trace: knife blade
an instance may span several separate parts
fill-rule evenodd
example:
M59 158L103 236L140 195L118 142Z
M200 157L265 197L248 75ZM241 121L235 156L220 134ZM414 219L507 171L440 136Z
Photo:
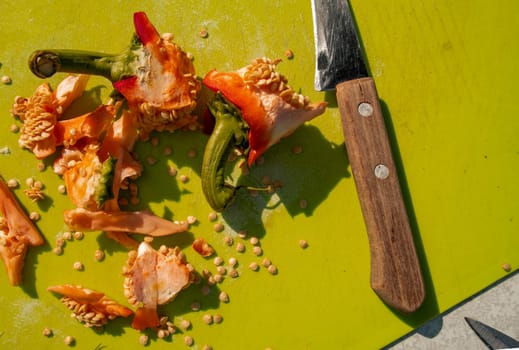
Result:
M492 350L497 349L504 349L519 348L519 341L518 341L496 329L489 326L481 322L465 316L465 320L472 329L485 344Z
M346 147L367 231L370 248L371 269L370 284L375 293L387 304L397 310L408 313L417 310L423 302L425 295L423 279L410 225L397 174L374 80L369 76L352 14L347 0L312 0L312 9L316 55L316 64L315 87L317 91L336 90L337 101L342 121Z

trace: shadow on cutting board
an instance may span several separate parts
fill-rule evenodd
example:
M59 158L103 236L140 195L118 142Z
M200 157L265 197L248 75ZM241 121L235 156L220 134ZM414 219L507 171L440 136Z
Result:
M260 192L253 195L245 190L239 190L234 203L224 210L222 214L228 224L237 231L244 228L252 229L259 238L265 235L264 220L265 215L282 205L291 217L299 215L311 216L315 209L325 200L341 179L351 176L348 171L348 161L344 144L336 144L327 140L318 128L312 125L304 125L299 128L291 135L270 148L264 155L264 161L251 167L250 174L239 179L239 183L250 186L264 186L264 181L281 184L274 193Z
M409 189L404 167L391 116L388 106L380 99L381 110L383 114L390 144L392 148L392 152L395 164L399 177L403 198L406 206L411 228L412 230L416 249L421 266L425 289L425 298L421 307L414 313L407 315L394 311L395 315L403 321L413 327L417 327L439 314L439 308L434 287L421 236L418 221L415 214L410 189ZM423 336L434 337L441 329L442 325L440 321L436 328L430 330L430 334Z

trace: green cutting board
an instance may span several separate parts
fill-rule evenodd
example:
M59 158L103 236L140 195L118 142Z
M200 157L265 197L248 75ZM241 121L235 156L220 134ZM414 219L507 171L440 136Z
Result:
M184 335L193 336L195 350L209 343L215 349L370 349L382 347L507 274L501 266L508 262L514 270L519 264L518 184L519 162L517 83L519 79L519 2L512 0L490 1L375 0L351 1L367 56L382 102L424 273L427 295L423 307L413 315L402 315L385 306L369 287L370 262L367 237L345 149L335 96L313 90L313 35L310 1L108 1L3 1L0 5L0 74L13 78L10 85L0 84L0 148L9 147L10 154L0 154L0 172L5 179L16 178L22 185L13 191L28 212L38 211L42 218L36 223L47 241L44 246L28 251L22 287L10 287L5 272L0 269L0 347L16 349L65 349L64 336L73 335L77 349L139 349L139 333L131 328L128 320L117 320L100 332L85 328L69 316L69 311L46 288L52 284L73 283L101 291L124 304L121 270L128 253L98 232L86 233L84 239L67 242L62 257L52 253L56 238L66 230L61 212L73 204L56 189L63 181L53 173L50 160L41 172L33 155L17 146L18 134L9 131L12 124L20 125L8 113L15 95L29 96L42 81L31 74L26 62L33 49L72 48L116 53L126 46L133 32L132 13L144 10L160 32L173 32L177 44L194 55L197 74L202 77L209 69L234 70L260 56L284 59L278 69L287 76L292 87L316 101L326 99L330 106L324 113L269 150L243 181L259 184L265 175L284 184L275 194L252 196L241 192L235 205L218 217L225 231L215 233L200 186L201 157L207 136L197 131L158 135L160 145L140 144L136 148L142 160L151 155L159 160L154 166L144 162L144 172L138 183L142 202L134 208L153 210L156 214L179 220L193 214L200 220L190 231L155 242L181 247L196 270L215 269L212 261L201 258L189 247L195 237L205 237L223 258L237 257L239 278L227 278L204 296L200 284L191 286L161 310L178 324L186 318L193 326L165 340L152 337L149 349L184 349ZM91 79L86 97L72 109L82 113L105 99L112 89L106 79ZM28 176L43 181L47 199L35 204L22 193ZM278 275L270 275L265 268L252 272L248 263L268 258L278 267ZM264 255L256 257L248 240L236 235L242 229L259 238ZM206 325L201 318L207 313L223 315L223 323ZM94 261L94 251L99 247L108 254L103 262ZM228 292L229 303L218 302L218 291ZM46 338L40 333L45 326L53 329L54 337ZM166 174L169 165L178 167L177 178ZM75 261L82 261L86 268L80 272L71 267ZM63 73L49 80L53 87L64 77ZM232 247L223 243L225 235L235 238ZM245 243L246 252L235 252L238 242ZM189 305L199 301L202 309L194 312ZM287 49L294 51L293 60L284 57ZM173 148L172 155L163 156L165 146ZM299 247L301 238L309 242L306 250ZM189 182L179 182L179 175L188 175ZM201 29L208 30L208 38L198 36ZM194 159L187 155L192 148L198 152ZM302 153L293 153L293 147L301 147Z

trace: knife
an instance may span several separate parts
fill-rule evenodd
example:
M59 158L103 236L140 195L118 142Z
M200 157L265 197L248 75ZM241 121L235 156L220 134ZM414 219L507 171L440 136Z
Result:
M369 239L371 266L371 287L385 303L397 310L408 313L417 310L421 305L425 296L423 280L410 226L397 175L374 81L369 75L363 56L350 7L346 0L312 0L312 8L316 53L315 89L319 91L335 89L343 127L346 147Z
M475 320L471 318L465 317L466 321L472 329L478 336L491 350L498 349L504 349L519 348L519 341L479 321Z

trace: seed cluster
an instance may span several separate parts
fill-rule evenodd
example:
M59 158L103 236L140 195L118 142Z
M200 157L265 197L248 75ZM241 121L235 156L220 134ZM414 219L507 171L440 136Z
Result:
M89 328L94 327L101 327L105 325L108 321L115 318L115 315L106 315L93 309L90 305L80 303L68 297L64 297L60 299L68 309L72 311L71 317L76 318L79 322L83 323L85 327Z
M24 190L24 193L34 202L41 200L45 198L45 195L43 191L43 184L41 181L37 181L32 178L28 178L26 181L28 188Z
M22 129L19 139L19 146L33 150L37 143L52 138L54 128L57 118L57 112L53 107L54 98L49 84L46 83L39 86L30 98L26 98L19 96L15 97L14 103L11 112L15 116L19 118L23 123Z
M310 98L296 92L287 84L288 82L287 78L275 70L277 66L281 61L281 59L272 60L265 57L253 60L252 63L244 68L243 77L246 83L251 86L254 86L268 93L276 93L286 102L296 108L303 108L308 106L310 102Z

